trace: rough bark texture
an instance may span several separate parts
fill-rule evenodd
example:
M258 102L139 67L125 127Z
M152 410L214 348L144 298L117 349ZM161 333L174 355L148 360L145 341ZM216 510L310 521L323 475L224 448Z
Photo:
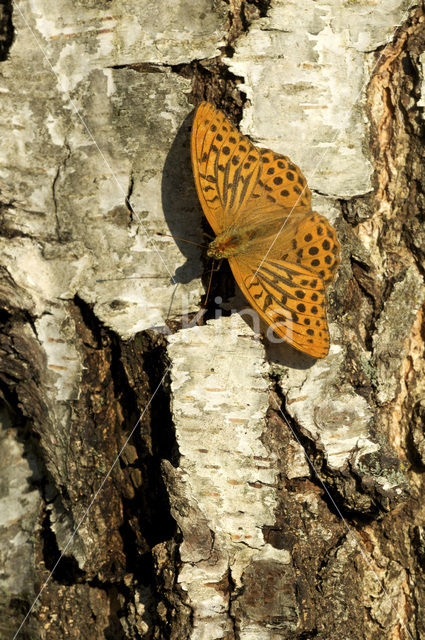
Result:
M300 0L181 0L153 3L146 0L74 1L19 0L14 4L0 1L0 51L3 134L0 146L1 282L0 387L2 400L0 442L0 637L32 639L89 638L225 640L425 639L425 513L422 499L425 465L425 263L424 198L425 16L423 4L397 0ZM287 154L301 167L314 191L313 206L336 225L342 245L342 266L328 297L332 344L328 358L317 362L283 344L271 345L254 333L243 314L244 303L225 267L215 278L204 324L189 323L201 304L206 264L199 248L180 239L203 243L204 224L192 180L189 154L191 111L204 98L224 109L256 143Z

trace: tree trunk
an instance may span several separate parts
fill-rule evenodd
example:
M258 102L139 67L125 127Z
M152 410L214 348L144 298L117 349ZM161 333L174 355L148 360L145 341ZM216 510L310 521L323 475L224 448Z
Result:
M21 0L0 2L0 55L3 124L0 177L2 226L1 437L0 637L8 638L93 638L227 640L425 638L425 515L421 499L425 466L424 285L425 263L423 134L425 19L423 4L399 0L335 2L328 0L179 0L155 3L144 0L72 1ZM202 322L198 315L209 269L200 248L206 228L193 182L190 160L192 109L204 98L221 108L255 144L288 155L303 171L313 192L313 209L330 218L342 245L342 264L328 295L331 347L328 357L317 361L283 344L271 344L254 332L242 310L246 305L226 265L215 276Z

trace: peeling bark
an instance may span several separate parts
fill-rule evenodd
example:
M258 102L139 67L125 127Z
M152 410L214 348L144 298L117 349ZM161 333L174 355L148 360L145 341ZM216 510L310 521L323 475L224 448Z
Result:
M425 638L423 475L425 467L424 195L425 17L423 4L398 0L335 2L264 0L180 0L164 5L132 0L82 3L33 1L0 4L0 48L2 111L7 129L0 146L1 308L0 557L0 636L24 638L95 638L289 640L383 637L404 640ZM192 107L205 98L223 109L255 143L289 155L307 175L315 207L336 225L342 246L342 266L328 297L332 346L328 358L317 362L283 344L269 344L254 332L244 312L245 304L226 266L215 277L203 323L196 321L209 271L200 248L206 228L192 181L189 150Z

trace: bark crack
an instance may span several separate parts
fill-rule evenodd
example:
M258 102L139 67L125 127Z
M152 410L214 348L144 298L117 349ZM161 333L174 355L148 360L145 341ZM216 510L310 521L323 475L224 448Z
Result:
M0 61L6 60L9 54L10 49L13 43L15 35L14 27L12 19L13 11L13 2L10 0L1 0L0 5Z
M237 597L236 590L236 584L233 578L230 566L229 565L227 572L228 593L227 608L227 613L232 625L233 635L233 640L239 640L239 627L237 617L233 611L233 600Z
M134 212L133 208L131 204L131 197L133 192L134 186L134 177L133 173L131 173L129 179L129 181L127 193L125 199L125 205L128 210L130 214L130 223L133 223L134 219Z
M64 148L66 149L66 153L61 162L58 166L55 175L53 179L51 188L52 194L53 207L56 224L56 234L59 241L62 242L64 239L61 230L61 226L59 214L59 207L57 189L58 182L62 174L65 173L66 166L71 156L71 149L67 141L64 141Z

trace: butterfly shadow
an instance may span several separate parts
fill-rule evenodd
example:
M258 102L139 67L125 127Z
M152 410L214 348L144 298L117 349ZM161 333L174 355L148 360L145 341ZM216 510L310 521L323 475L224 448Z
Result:
M316 358L302 352L293 347L282 339L273 334L269 325L265 323L251 307L238 287L231 302L232 306L232 312L237 312L248 325L257 335L261 335L266 354L267 360L270 362L295 369L303 370L308 369L315 364Z
M193 120L193 113L190 113L185 119L178 130L167 155L163 168L161 188L162 204L165 219L171 234L186 262L177 268L173 277L175 282L185 284L199 277L201 273L201 256L202 248L186 241L205 244L201 226L202 214L196 191L192 172L190 152L191 129Z
M314 365L317 359L302 352L280 338L275 342L266 338L266 332L269 327L265 324L263 341L268 361L277 364L291 368L301 370L305 370Z

